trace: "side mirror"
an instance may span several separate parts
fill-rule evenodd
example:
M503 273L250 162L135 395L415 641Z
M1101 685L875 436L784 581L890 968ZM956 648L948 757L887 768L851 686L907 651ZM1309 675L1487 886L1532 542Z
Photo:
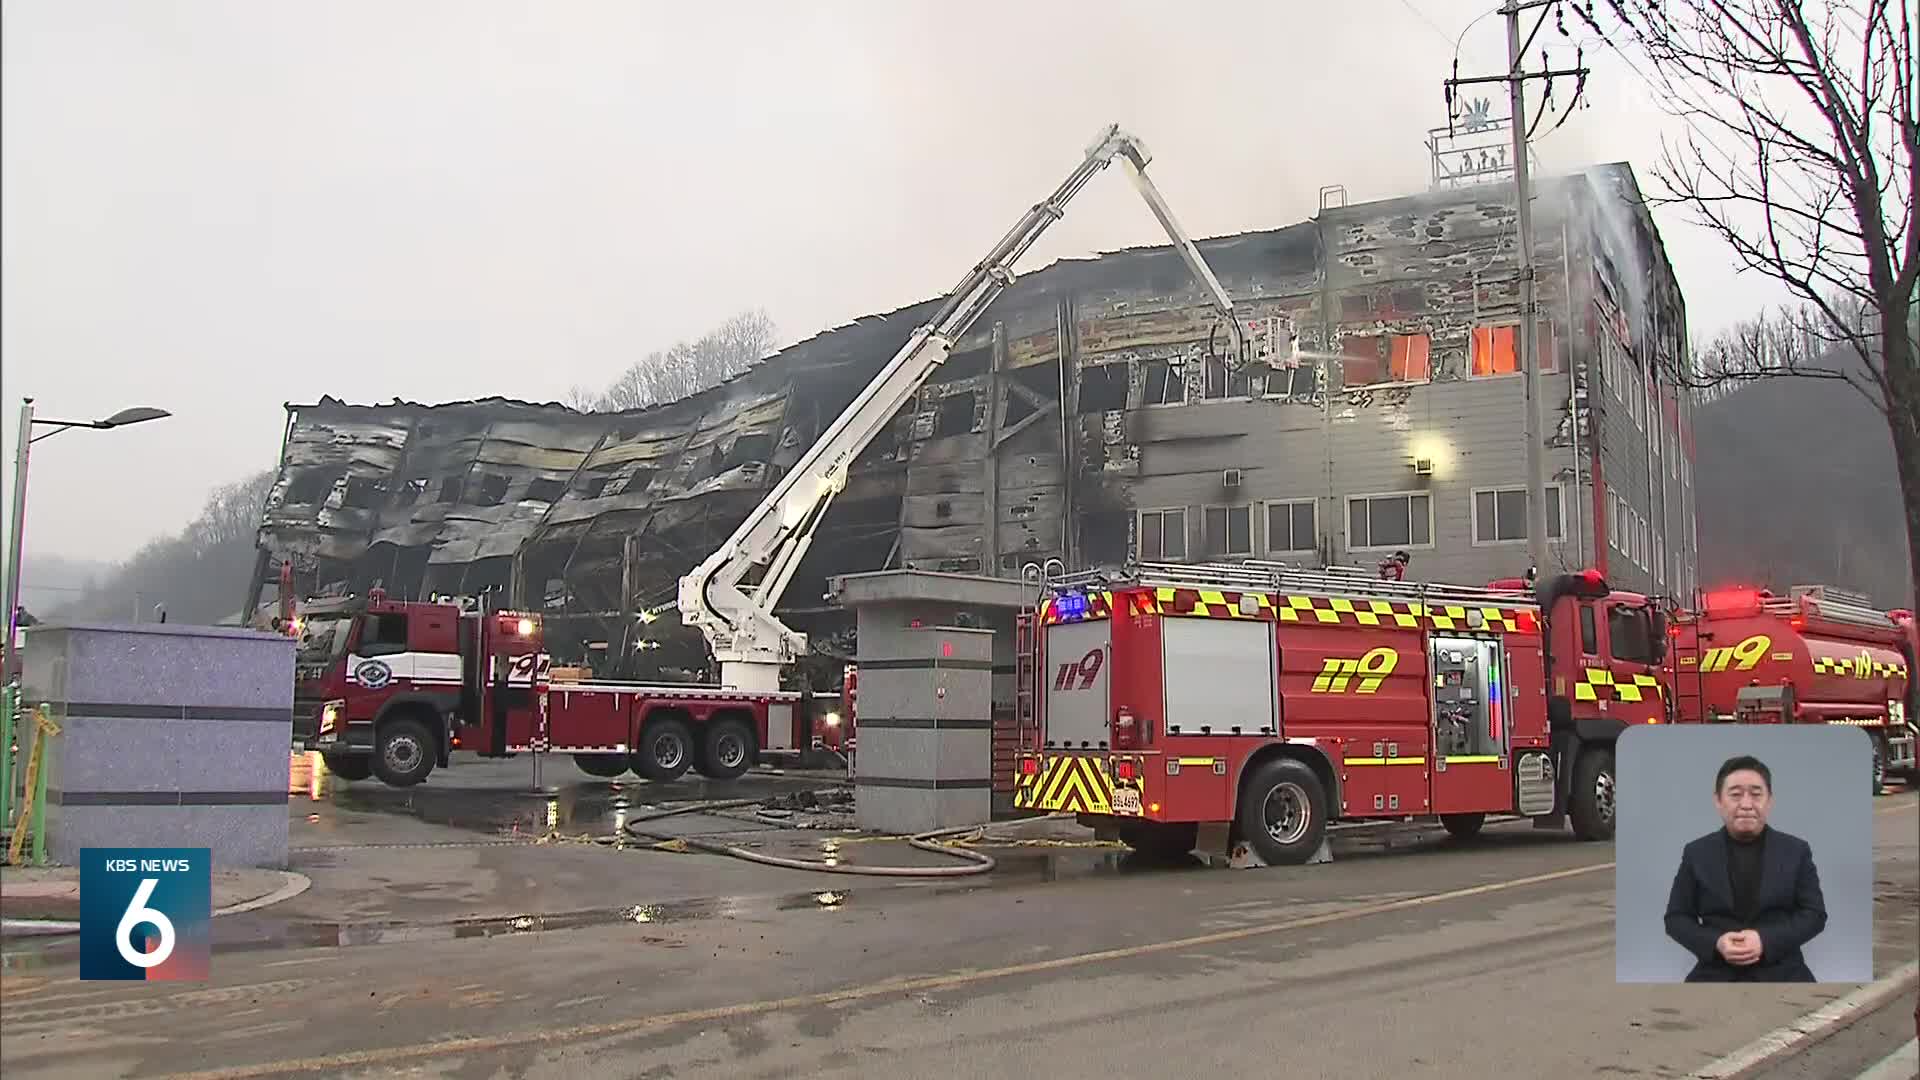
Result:
M1669 640L1668 635L1668 623L1666 613L1656 608L1650 608L1648 614L1652 661L1657 664L1663 662L1667 656Z

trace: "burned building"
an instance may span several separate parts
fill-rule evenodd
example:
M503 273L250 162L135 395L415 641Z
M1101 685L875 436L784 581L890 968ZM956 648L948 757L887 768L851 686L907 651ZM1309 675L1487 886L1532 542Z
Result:
M1023 564L1056 556L1073 568L1129 559L1257 558L1369 566L1395 549L1412 553L1411 578L1479 583L1526 570L1524 388L1516 356L1518 301L1512 185L1487 184L1323 209L1310 222L1199 243L1250 327L1291 327L1307 359L1296 368L1229 365L1223 329L1175 252L1159 246L1059 262L1021 278L991 308L855 467L781 605L785 616L828 648L849 619L822 601L828 575L896 567L1016 577ZM635 616L674 599L676 580L728 534L793 459L853 398L937 304L931 301L814 335L708 392L642 411L595 415L501 398L439 405L321 403L291 407L278 475L261 530L254 604L290 557L300 592L381 586L397 596L495 591L513 605L545 609L557 655L579 650L619 671L651 630ZM1536 256L1553 568L1599 565L1622 587L1678 593L1695 573L1688 411L1678 374L1687 363L1684 303L1630 167L1619 163L1542 181L1536 190Z

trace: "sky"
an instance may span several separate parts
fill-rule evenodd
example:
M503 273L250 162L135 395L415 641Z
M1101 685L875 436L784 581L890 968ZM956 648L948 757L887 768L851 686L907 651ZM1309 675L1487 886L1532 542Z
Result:
M70 433L33 449L27 553L113 561L192 519L210 488L275 464L290 402L560 398L573 384L603 385L644 353L699 334L742 307L766 307L787 344L857 317L941 294L1072 168L1105 124L1120 122L1153 150L1152 174L1189 230L1203 238L1310 219L1323 185L1343 184L1354 203L1427 187L1426 129L1446 122L1442 89L1460 40L1460 74L1496 73L1505 63L1505 30L1491 0L1354 0L1347 4L1104 0L733 3L284 0L38 0L0 3L0 420L10 463L20 397L32 395L41 416L88 420L134 404L167 408L172 418L117 431ZM1589 103L1536 146L1548 172L1624 159L1650 192L1662 138L1682 134L1620 54L1588 38ZM1700 339L1777 297L1768 281L1737 275L1720 240L1668 208L1656 213ZM1095 180L1021 266L1163 239L1119 172ZM1556 67L1574 62L1573 40L1547 24Z

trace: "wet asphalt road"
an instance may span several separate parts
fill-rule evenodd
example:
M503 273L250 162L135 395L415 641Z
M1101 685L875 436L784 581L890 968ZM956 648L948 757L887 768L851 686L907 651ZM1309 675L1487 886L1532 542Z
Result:
M1468 847L1428 834L1361 832L1341 840L1333 866L1245 872L1140 866L1101 849L1012 850L1005 871L987 878L913 884L776 870L709 856L525 840L551 831L601 834L619 806L689 797L677 792L621 792L562 770L555 800L515 794L522 773L460 768L409 794L361 784L293 805L296 866L315 880L308 896L226 926L209 985L82 984L58 950L10 954L0 993L0 1069L11 1079L169 1075L388 1075L489 1078L872 1076L1164 1076L1171 1070L1222 1075L1483 1077L1500 1062L1523 1062L1522 1075L1679 1076L1851 989L1618 987L1612 983L1612 849L1502 825ZM1906 794L1876 801L1878 972L1914 956L1920 814ZM777 850L828 850L832 836L773 831L769 824L703 816L686 827ZM574 928L529 933L501 916L576 912ZM1879 1018L1887 1033L1856 1024L1859 1061L1898 1028ZM748 787L807 789L817 778L753 778Z

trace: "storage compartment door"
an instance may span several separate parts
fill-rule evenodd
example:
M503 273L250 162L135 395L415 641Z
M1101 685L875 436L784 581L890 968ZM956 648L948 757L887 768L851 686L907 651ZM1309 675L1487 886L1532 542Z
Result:
M1164 730L1168 735L1271 735L1277 731L1275 703L1276 664L1274 623L1251 620L1168 617L1162 619L1164 700L1163 704Z

